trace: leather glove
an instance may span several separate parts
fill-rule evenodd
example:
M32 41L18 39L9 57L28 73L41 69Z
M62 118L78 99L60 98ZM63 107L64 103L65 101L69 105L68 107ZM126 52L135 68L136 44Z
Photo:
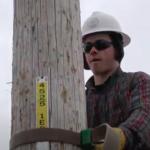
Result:
M113 128L114 132L116 133L119 138L119 150L123 150L125 146L126 142L126 138L123 131L121 130L123 129L117 128Z
M113 128L111 127L107 124L103 124L98 127L99 128L104 128L105 126L105 130L104 143L98 144L93 145L95 146L95 150L123 150L125 146L126 140L126 138L122 130L123 129L117 128Z
M104 144L103 143L101 144L95 144L95 150L104 150Z

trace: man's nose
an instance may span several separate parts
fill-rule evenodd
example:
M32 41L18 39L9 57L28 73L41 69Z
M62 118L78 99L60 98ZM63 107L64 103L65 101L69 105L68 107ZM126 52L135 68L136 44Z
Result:
M94 55L98 53L98 50L93 46L90 51L90 55Z

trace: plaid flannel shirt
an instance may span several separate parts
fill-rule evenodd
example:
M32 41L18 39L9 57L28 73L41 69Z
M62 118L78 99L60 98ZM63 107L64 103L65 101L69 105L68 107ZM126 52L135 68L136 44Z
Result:
M126 146L125 150L146 150L150 149L150 76L143 72L129 73L123 72L119 67L117 70L103 85L97 86L94 85L94 78L92 77L87 81L86 86L86 91L87 113L88 127L92 128L97 126L103 123L107 123L113 127L117 127L121 128L124 132L127 139Z

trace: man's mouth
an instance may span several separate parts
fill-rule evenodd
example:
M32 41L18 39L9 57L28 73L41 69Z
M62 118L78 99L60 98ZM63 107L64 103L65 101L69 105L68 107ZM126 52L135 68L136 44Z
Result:
M91 62L96 62L101 61L101 59L92 59Z

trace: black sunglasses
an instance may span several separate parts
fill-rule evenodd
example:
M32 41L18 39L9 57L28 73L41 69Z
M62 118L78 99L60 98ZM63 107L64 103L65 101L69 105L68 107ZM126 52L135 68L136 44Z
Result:
M91 50L93 46L99 51L100 51L104 50L112 45L112 42L111 41L103 40L98 40L93 43L89 42L85 43L83 43L83 49L85 53L90 53Z

